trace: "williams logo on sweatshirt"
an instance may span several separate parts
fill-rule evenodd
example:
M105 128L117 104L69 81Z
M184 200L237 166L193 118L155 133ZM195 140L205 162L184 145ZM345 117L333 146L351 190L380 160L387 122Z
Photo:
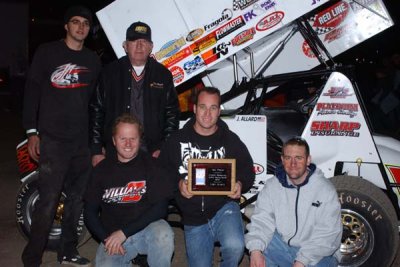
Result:
M142 198L142 197L146 192L146 181L131 181L133 182L129 182L126 186L122 187L116 187L108 189L106 189L102 197L102 201L106 203L132 203L139 202Z

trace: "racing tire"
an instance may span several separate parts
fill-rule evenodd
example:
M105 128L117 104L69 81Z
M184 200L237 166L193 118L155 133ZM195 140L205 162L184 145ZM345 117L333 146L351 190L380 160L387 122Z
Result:
M372 183L359 177L351 176L338 176L331 179L337 190L341 208L343 229L340 250L342 257L339 266L354 266L373 267L377 266L386 267L390 267L396 255L399 242L399 234L397 224L397 216L393 205L383 191Z
M36 172L26 181L20 187L17 195L16 204L16 219L17 227L25 239L28 239L30 235L30 230L32 214L35 204L39 197L37 180L40 173ZM53 223L52 227L49 234L46 250L55 251L59 248L61 233L61 224L63 208L63 203L66 195L63 193L60 200ZM85 243L90 237L89 231L87 229L84 224L83 213L78 222L77 230L78 236L78 244L81 245Z

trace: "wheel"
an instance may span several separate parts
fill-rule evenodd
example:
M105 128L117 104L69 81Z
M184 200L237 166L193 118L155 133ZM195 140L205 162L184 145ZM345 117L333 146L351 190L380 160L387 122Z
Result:
M342 256L339 266L358 266L369 267L382 266L380 267L390 266L397 252L399 241L397 223L397 216L395 210L387 196L376 186L370 182L359 177L349 176L338 176L331 179L337 190L339 199L341 204L342 214L343 234L340 249Z
M39 197L37 180L40 173L36 172L26 181L22 184L19 190L17 195L16 206L16 220L18 229L25 239L29 239L28 238L30 234L30 229L32 214L35 204ZM63 193L58 206L52 227L49 234L48 241L46 249L54 251L58 250L61 234L61 225L65 195L64 193ZM82 214L78 222L77 230L78 236L78 240L79 244L83 244L91 236L84 225L83 214Z

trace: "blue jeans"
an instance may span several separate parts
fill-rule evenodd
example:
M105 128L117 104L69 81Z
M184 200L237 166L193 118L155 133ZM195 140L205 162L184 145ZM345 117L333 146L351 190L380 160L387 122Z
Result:
M105 252L103 243L100 244L96 252L95 267L110 267L114 266L123 267L123 266L130 267L132 266L131 260L135 258L139 254L146 254L149 266L154 267L167 267L171 266L171 260L174 249L174 234L170 226L166 221L161 219L150 224L145 228L132 236L128 237L123 246L126 251L125 255L114 255L110 256Z
M265 249L264 254L266 258L266 265L269 267L291 267L296 258L296 255L300 247L291 247L286 244L281 238L279 234L275 232L273 237L267 248ZM326 256L319 261L316 265L308 265L305 267L334 267L338 266L338 260L333 256Z
M198 226L191 226L185 225L184 229L186 248L189 266L192 267L199 267L212 266L213 259L214 243L219 242L221 246L220 249L222 257L221 267L229 267L238 266L244 251L244 229L240 209L237 203L231 201L224 205L208 223Z

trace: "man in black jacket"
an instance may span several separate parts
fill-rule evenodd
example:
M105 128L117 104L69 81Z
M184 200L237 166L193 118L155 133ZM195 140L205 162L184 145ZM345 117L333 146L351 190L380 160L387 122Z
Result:
M147 24L140 22L135 22L126 31L126 41L122 44L127 55L106 66L102 72L98 87L95 96L92 101L90 109L91 122L90 127L90 135L93 167L105 157L104 150L114 156L115 152L111 140L111 126L116 117L124 113L129 113L138 117L144 128L144 140L142 140L142 148L154 157L158 157L161 144L170 133L179 127L179 104L172 77L168 69L149 56L153 47L151 36L151 29Z
M239 200L241 193L249 190L254 181L253 161L247 148L235 133L229 130L228 126L219 118L220 112L220 93L217 88L207 87L198 92L194 107L195 117L186 123L184 127L171 135L162 148L159 159L175 178L173 182L177 190L175 198L183 216L186 248L189 266L194 267L212 266L214 242L220 242L222 258L221 267L238 266L244 251L244 232L239 205L235 200ZM190 158L199 159L236 159L236 182L233 193L226 196L200 195L194 195L188 189L188 183L186 179L188 172L188 162Z

